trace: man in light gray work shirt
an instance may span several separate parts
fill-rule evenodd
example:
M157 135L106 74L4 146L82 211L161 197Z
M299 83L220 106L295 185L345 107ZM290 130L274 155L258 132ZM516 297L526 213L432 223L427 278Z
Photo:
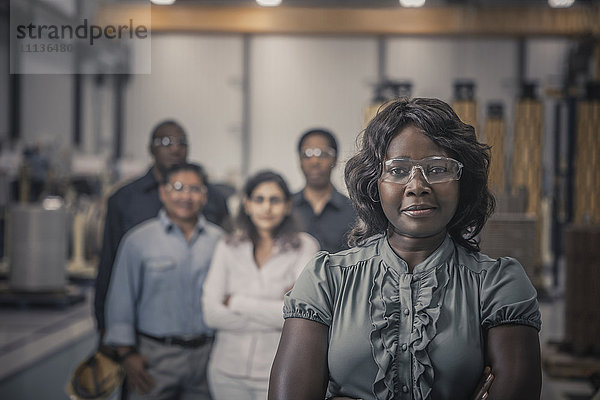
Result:
M168 170L159 189L159 195L164 206L157 217L144 222L127 233L118 250L106 303L106 332L103 343L116 347L131 388L128 399L211 399L206 377L206 368L214 334L204 323L201 308L202 286L210 264L215 246L222 234L221 228L207 221L200 213L207 199L204 172L200 166L193 164L179 164Z

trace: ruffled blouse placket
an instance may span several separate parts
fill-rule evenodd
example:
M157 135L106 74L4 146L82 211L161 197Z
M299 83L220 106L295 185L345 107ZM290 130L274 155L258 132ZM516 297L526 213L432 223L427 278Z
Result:
M413 322L413 292L411 284L413 280L413 275L409 273L403 273L399 275L399 298L400 302L399 329L397 356L397 366L411 366L411 354L409 351ZM399 368L399 382L394 388L395 395L394 398L403 399L412 399L412 393L413 382L411 368Z
M370 299L370 309L372 328L370 336L373 354L379 369L372 389L379 400L406 399L424 400L428 398L433 384L434 372L426 347L436 334L436 325L449 276L446 262L454 251L450 238L446 238L443 244L410 274L407 263L394 253L384 236L379 244L382 259L374 279Z

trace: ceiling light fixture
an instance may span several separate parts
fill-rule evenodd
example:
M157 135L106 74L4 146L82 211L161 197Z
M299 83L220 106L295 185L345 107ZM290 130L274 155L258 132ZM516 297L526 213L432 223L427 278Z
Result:
M566 8L570 7L574 4L575 0L548 0L548 4L553 8Z
M156 5L171 5L175 3L175 0L151 0L152 3Z
M405 7L412 8L422 7L425 3L426 0L400 0L400 2L401 6Z
M282 0L256 0L256 1L260 6L269 7L278 6L280 5Z

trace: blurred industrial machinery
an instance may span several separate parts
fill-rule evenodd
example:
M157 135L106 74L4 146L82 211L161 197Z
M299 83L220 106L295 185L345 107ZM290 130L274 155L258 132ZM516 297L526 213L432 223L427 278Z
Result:
M41 204L31 203L15 203L10 208L8 222L8 255L10 262L10 286L14 291L25 292L43 292L64 291L66 284L66 272L65 268L67 253L67 217L63 200L58 197L48 197Z
M364 127L366 127L372 118L375 116L382 105L391 100L400 97L410 97L412 90L412 82L405 80L394 81L385 79L374 86L374 95L372 101L366 108L364 114Z
M28 173L27 157L12 159L23 164L11 169L21 172L12 176L4 173L0 182L3 188L0 209L6 218L2 218L5 249L0 273L9 278L8 282L0 285L0 305L48 305L65 306L84 299L81 289L69 283L70 279L91 280L95 278L97 258L100 246L105 201L104 194L109 186L111 169L106 167L106 161L96 157L66 157L63 152L51 153L48 159L48 172L35 194L32 190L32 175ZM59 157L61 163L69 163L68 167L62 169L55 160Z
M477 116L477 104L475 96L476 85L474 81L466 79L459 79L454 82L454 98L452 102L452 106L462 121L474 127L479 137L479 132Z

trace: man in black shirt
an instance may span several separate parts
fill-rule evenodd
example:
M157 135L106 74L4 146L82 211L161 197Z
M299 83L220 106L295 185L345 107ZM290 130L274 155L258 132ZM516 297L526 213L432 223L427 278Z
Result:
M188 146L186 134L180 124L172 120L160 122L153 130L150 139L149 150L154 160L154 164L145 175L118 189L108 200L103 239L96 281L95 304L95 314L98 331L103 332L105 327L104 312L104 306L113 266L119 244L125 233L138 224L156 216L162 205L159 198L159 186L163 179L163 173L172 166L186 161L188 154ZM229 213L225 199L218 190L208 184L208 200L202 212L209 221L224 227L229 224Z
M333 253L347 248L347 234L355 222L356 215L349 199L335 189L331 181L331 173L337 162L338 146L334 135L328 130L319 128L307 131L300 138L298 144L298 150L301 168L306 180L305 188L293 196L294 207L306 231L318 240L322 249Z

